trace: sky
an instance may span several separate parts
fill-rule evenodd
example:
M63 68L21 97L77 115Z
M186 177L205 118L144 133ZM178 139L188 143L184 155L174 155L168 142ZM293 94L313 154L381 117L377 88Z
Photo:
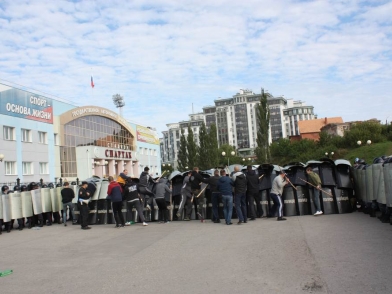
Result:
M117 93L124 97L123 115L127 120L156 128L160 132L167 129L166 124L187 120L191 112L201 112L203 106L213 105L215 99L232 97L241 89L249 89L259 94L263 88L273 95L301 101L313 106L319 118L341 116L344 121L362 120L377 118L383 122L392 120L390 108L392 97L392 1L329 0L313 1L286 0L206 1L171 0L119 1L49 1L1 0L0 5L0 82L7 81L72 101L78 106L95 105L117 111L111 97ZM92 75L95 86L93 90L89 84Z

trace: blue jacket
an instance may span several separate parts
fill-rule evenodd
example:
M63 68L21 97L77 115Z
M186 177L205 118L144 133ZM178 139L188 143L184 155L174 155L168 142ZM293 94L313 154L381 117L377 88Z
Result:
M229 177L225 176L221 176L217 182L217 190L223 194L221 195L232 195L232 188L234 184L233 180Z
M115 181L111 181L108 187L108 193L107 191L108 196L107 198L111 200L113 202L121 202L122 200L122 187Z

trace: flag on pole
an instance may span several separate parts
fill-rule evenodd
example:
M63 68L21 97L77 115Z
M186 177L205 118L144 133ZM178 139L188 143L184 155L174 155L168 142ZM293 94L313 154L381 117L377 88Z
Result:
M91 78L91 87L94 88L94 83L92 75Z

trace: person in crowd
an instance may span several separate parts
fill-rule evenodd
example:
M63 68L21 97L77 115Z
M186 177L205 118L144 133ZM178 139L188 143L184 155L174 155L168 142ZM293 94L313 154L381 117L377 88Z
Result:
M219 212L219 203L221 198L221 194L217 189L217 184L220 177L218 168L216 169L213 176L203 180L204 182L208 184L211 192L212 212L212 221L215 223L220 223Z
M0 202L2 202L0 209L2 209L1 213L3 214L4 207L2 206L5 205L3 198L8 194L9 188L7 185L3 185L1 189L1 195ZM6 233L10 233L11 229L11 223L10 221L4 222L2 217L1 219L0 217L0 235L2 231L2 227L4 224L4 229L8 232ZM7 208L10 209L10 207Z
M278 215L277 220L280 221L285 221L286 219L287 218L283 218L283 202L282 197L284 186L288 183L284 180L286 179L286 174L282 171L280 171L279 175L277 175L273 181L272 186L272 188L270 192L270 196L274 203L271 209L271 217L275 216L276 211Z
M128 180L132 178L128 177L128 170L126 169L124 169L122 173L120 173L119 177L118 175L117 181L121 186L123 188Z
M198 167L194 167L190 177L191 187L193 199L195 202L197 209L197 213L201 219L203 223L205 218L204 212L205 194L203 190L202 192L201 186L204 179L199 172L199 168Z
M246 197L247 183L247 179L244 173L240 171L240 166L235 166L234 169L234 173L232 177L232 178L234 185L234 194L235 206L238 218L238 225L242 224L243 223L247 223L247 216Z
M156 186L155 200L157 204L159 209L160 219L160 223L169 223L168 216L168 211L167 204L165 198L165 193L172 193L171 189L167 186L167 179L163 178L161 178Z
M72 201L75 196L74 190L69 187L69 182L64 182L64 187L61 191L62 200L63 206L63 222L64 226L67 226L67 209L69 209L69 213L73 221L73 223L76 223L76 219L73 212L74 205L73 205Z
M231 219L232 215L233 205L233 198L232 189L234 184L232 179L231 178L226 176L226 172L223 168L220 172L221 176L217 182L217 190L222 194L222 198L224 214L226 225L232 225Z
M183 211L185 207L185 214L184 221L190 221L192 209L192 194L190 178L192 172L191 171L184 177L183 184L181 190L181 200L179 206L178 211L176 215L180 220Z
M147 226L148 225L145 220L143 212L144 203L142 201L137 190L137 183L130 178L128 178L124 188L124 197L127 202L127 222L124 224L127 226L131 225L132 221L132 211L133 207L135 207L139 218L143 225L143 226Z
M314 216L318 216L323 214L320 204L320 197L319 192L321 188L321 184L322 184L321 180L318 174L313 171L311 167L307 167L306 170L306 174L307 172L309 182L314 186L313 189L313 202L316 210L316 214L315 212Z
M258 218L263 217L263 211L261 203L261 194L259 194L259 177L254 170L253 170L251 165L248 165L247 168L247 199L249 210L250 220L255 220L257 216ZM256 203L257 213L256 211L254 203L255 201Z
M123 205L122 198L122 188L118 182L114 180L113 176L109 176L108 180L110 181L107 192L108 197L107 198L111 200L113 213L116 223L116 228L124 227L125 226L125 222L124 217L122 213L122 203Z
M83 181L79 190L78 195L78 207L80 214L81 225L81 229L86 230L90 229L92 228L88 226L88 220L89 210L88 203L90 199L90 194L87 190L88 184L86 181Z
M138 187L141 198L145 206L149 209L151 209L152 204L153 206L153 201L154 193L150 190L149 185L153 184L152 185L156 184L156 183L149 174L149 168L145 167L139 178L139 182Z

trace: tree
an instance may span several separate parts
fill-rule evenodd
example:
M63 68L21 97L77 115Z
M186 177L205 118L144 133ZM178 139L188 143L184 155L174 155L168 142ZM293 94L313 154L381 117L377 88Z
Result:
M198 147L194 140L194 134L191 127L189 125L188 128L187 145L188 163L189 169L193 169L192 168L197 166L198 164Z
M199 135L200 144L199 145L198 159L199 165L200 170L205 170L211 168L210 162L209 143L209 138L205 124L203 122L200 128Z
M269 138L269 125L270 113L269 108L267 102L267 96L262 88L262 94L260 99L260 103L258 103L256 107L257 129L257 146L255 150L255 153L260 164L261 163L265 163L270 161Z
M218 167L219 163L219 151L217 135L217 129L215 124L211 124L208 135L209 139L208 142L209 164L210 164L209 168L214 168Z
M180 171L184 171L188 168L185 167L189 166L188 161L187 146L187 142L184 132L185 134L184 129L181 128L180 145L178 153L178 168Z

